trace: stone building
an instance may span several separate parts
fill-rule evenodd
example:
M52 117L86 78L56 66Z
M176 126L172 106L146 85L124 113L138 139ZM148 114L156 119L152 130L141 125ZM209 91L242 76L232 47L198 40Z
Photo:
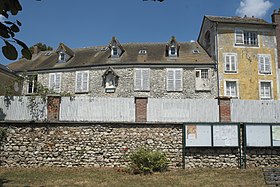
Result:
M180 99L189 98L207 98L209 99L217 97L217 75L214 62L203 48L196 42L177 42L174 36L166 43L137 43L121 44L114 36L107 46L86 48L72 49L61 43L56 51L44 51L34 55L33 59L29 61L22 59L8 66L19 74L24 73L26 76L23 89L23 94L28 95L36 93L38 83L55 93L75 95L84 95L96 97L137 97L160 98L176 98Z
M217 63L218 77L219 96L227 96L240 99L249 100L257 100L261 99L276 100L278 99L279 90L277 84L277 61L276 28L274 23L269 23L262 19L251 17L231 17L209 16L205 16L203 20L198 40L201 45Z
M12 70L5 66L1 64L0 65L0 81L1 79L0 88L0 96L3 95L21 95L22 89L22 78L17 75L16 74L16 73L12 71Z

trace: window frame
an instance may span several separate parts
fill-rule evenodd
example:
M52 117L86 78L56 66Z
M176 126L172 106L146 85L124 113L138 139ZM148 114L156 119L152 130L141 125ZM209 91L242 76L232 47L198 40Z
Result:
M150 72L151 72L150 68L135 68L134 73L134 91L150 91ZM147 77L145 77L144 72L145 71L147 71ZM140 78L137 76L137 72L140 72ZM140 85L139 87L137 84L140 79ZM145 86L145 80L147 81Z
M49 73L49 89L55 92L56 93L60 93L61 91L61 87L62 73L60 72L56 73ZM54 89L56 86L56 81L58 74L60 78L59 79L59 89L58 90ZM54 85L52 89L51 85L52 83L51 82L51 76L54 75Z
M226 79L224 82L224 96L230 97L233 98L239 98L239 81L235 79ZM234 96L230 94L229 96L227 93L227 83L229 82L235 82L235 87L236 85L235 92L236 90L236 95Z
M89 71L76 71L75 84L75 93L85 93L89 92ZM81 89L78 89L78 74L80 74L81 72ZM88 89L84 90L83 91L84 85L84 75L87 74L86 87Z
M240 46L255 47L259 47L259 35L258 31L250 30L239 29L235 29L235 46ZM252 40L254 34L254 40ZM248 42L249 40L249 43L246 43L246 41ZM255 41L254 43L251 41Z
M37 93L37 89L38 75L27 75L28 79L27 77L27 94L33 94ZM30 86L30 82L32 86L31 88L31 92L29 92L30 88L29 90ZM36 77L36 81L35 79Z
M272 74L272 70L271 55L269 54L258 54L258 71L260 75L268 74L270 75ZM266 70L266 63L265 58L268 58L269 60L269 70ZM260 59L263 58L264 58L264 66L263 64L264 70L262 70L261 63Z
M183 90L183 68L167 68L166 71L166 88L167 92L182 92ZM180 79L176 78L176 71L179 71L180 73ZM172 79L169 78L169 72L173 72ZM176 88L177 82L178 80L180 84L180 88ZM174 82L171 84L173 84L173 88L169 88L172 86L169 84L169 80L170 81Z
M224 67L224 71L225 73L229 73L231 74L236 73L234 74L238 73L238 66L237 57L237 53L224 53L223 55ZM227 70L227 62L226 58L229 57L230 62L229 63L229 70ZM232 57L234 57L234 60L235 70L232 68Z
M260 100L272 100L273 98L273 81L271 80L260 80L259 83L259 96ZM262 83L269 83L270 85L270 97L262 96Z
M196 78L205 79L203 80L209 79L209 68L198 68L200 69L195 69L196 77L195 75ZM203 77L202 76L203 73L201 72L204 71L207 70L207 78ZM197 76L197 73L199 73L199 76Z

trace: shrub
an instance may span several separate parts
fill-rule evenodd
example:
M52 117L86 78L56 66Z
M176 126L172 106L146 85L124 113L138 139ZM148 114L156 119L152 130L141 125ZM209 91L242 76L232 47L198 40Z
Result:
M129 159L130 163L129 167L129 171L134 174L150 174L154 172L161 172L166 171L168 166L168 162L167 158L165 154L159 151L153 151L145 148L142 148L138 149L129 155Z

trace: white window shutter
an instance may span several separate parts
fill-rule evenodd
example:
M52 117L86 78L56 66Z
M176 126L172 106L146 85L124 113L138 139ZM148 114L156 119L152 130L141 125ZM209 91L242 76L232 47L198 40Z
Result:
M175 91L182 91L182 70L181 69L177 69L176 71L175 69Z
M235 55L231 55L231 69L232 71L236 71L236 60Z
M83 75L82 82L83 80L82 85L82 91L87 92L88 90L88 72L84 72Z
M263 56L259 56L259 68L260 72L263 72L264 70L264 60Z
M231 56L227 55L225 57L225 69L226 71L230 71L230 57Z
M82 85L82 73L81 72L77 72L76 75L76 90L77 92L81 92L82 90L81 91Z
M174 70L170 69L168 69L167 72L167 91L174 91L175 86L174 83L174 72L175 74Z
M141 80L142 76L142 72L141 69L135 69L135 73L134 88L136 90L141 90L142 86Z
M244 44L244 42L243 31L239 30L236 30L235 35L235 43L238 44Z
M54 89L55 83L55 74L54 73L50 73L49 76L49 88L50 90Z
M270 61L270 60L269 56L266 56L265 59L265 71L267 72L271 72Z
M61 78L61 74L60 73L56 73L55 76L55 86L54 91L56 92L60 92L60 88Z
M150 70L148 69L143 69L142 72L142 89L148 91L150 90Z

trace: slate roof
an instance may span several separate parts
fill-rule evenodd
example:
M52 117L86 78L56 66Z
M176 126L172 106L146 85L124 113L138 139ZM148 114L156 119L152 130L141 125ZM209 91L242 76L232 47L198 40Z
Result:
M180 46L179 57L173 58L166 56L166 47L167 43L135 43L121 44L124 51L120 58L110 58L111 52L109 47L107 46L74 49L70 49L74 52L74 55L68 62L64 63L58 63L58 51L48 52L41 52L35 57L31 60L21 59L19 61L9 64L9 68L17 72L24 71L54 70L58 69L69 68L77 68L95 66L107 66L111 65L115 66L120 65L133 65L166 64L170 65L175 64L214 64L213 60L209 56L203 48L196 42L177 42ZM139 50L146 50L148 54L144 55L139 54ZM193 50L199 50L199 53L193 53Z
M246 24L250 24L267 25L273 25L273 24L266 21L262 19L253 17L240 17L236 16L232 17L216 16L212 16L208 15L204 17L208 18L211 21L215 22L226 23L231 23Z
M1 64L0 65L0 70L6 72L6 73L11 74L15 76L17 76L16 73L6 66Z

